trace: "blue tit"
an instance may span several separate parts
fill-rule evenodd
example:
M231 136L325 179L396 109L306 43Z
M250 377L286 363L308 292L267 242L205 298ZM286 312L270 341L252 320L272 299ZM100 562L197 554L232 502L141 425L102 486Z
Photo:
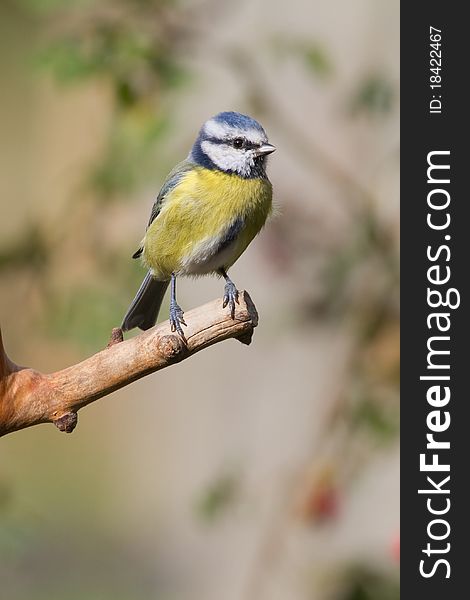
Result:
M125 316L121 327L124 332L136 327L146 330L155 324L166 289L171 281L170 322L172 331L176 331L184 338L182 325L186 325L182 310L176 301L176 277L181 276L198 276L215 273L225 279L223 307L228 305L233 319L239 291L226 273L263 227L272 210L272 186L266 174L267 156L276 149L270 144L263 128L256 120L235 112L221 112L206 122L202 127L188 157L170 172L153 206L145 235L133 258L141 258L148 272Z

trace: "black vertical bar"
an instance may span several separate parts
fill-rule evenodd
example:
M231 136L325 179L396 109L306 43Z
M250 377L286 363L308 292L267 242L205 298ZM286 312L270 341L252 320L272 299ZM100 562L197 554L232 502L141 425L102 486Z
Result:
M466 181L470 168L468 101L467 96L469 67L468 28L465 3L430 0L421 3L401 2L401 123L402 315L402 344L401 433L402 455L401 508L402 530L401 539L402 599L458 599L470 596L466 579L470 576L467 535L470 529L470 399L466 384L466 373L470 371L469 316L470 242L470 196ZM438 385L448 386L451 396L448 403L439 407L431 406L427 399L428 388ZM431 336L449 336L449 340L434 340L434 349L450 350L450 355L435 355L433 362L450 368L428 369L428 342ZM440 291L444 297L450 289L450 303L455 305L460 295L460 307L429 307L428 288ZM450 178L450 183L427 182L428 152L449 151L448 155L434 155L433 162L450 165L450 170L431 170L431 180ZM439 464L450 464L450 471L420 471L420 455L424 453L429 464L437 453ZM450 441L450 449L426 449L426 434L434 433L434 440ZM447 314L450 324L449 331L439 331L436 318L427 319L433 313ZM428 417L432 426L445 425L446 411L451 419L449 428L437 434L429 428ZM450 205L442 210L430 208L427 195L433 190L430 203L444 205L449 193ZM427 223L428 213L434 225L445 224L447 212L451 221L446 229L434 229ZM436 41L438 29L441 36L438 51L431 55L431 33ZM446 268L451 269L448 283L431 284L428 277L442 279L450 273ZM449 376L450 380L420 380L420 376ZM440 87L431 88L439 79L435 75L440 53ZM450 493L418 493L418 489L434 491L437 486ZM434 511L450 510L440 515L430 513L428 502ZM448 322L445 316L438 321L442 327ZM430 538L429 531L442 540ZM434 485L427 480L427 475L433 479ZM440 266L429 273L429 267ZM440 414L429 417L437 409Z

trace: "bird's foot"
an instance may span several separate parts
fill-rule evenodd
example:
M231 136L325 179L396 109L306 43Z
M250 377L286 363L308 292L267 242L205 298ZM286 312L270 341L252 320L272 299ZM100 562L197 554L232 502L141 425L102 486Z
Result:
M235 303L239 304L239 293L235 285L232 281L227 281L225 285L223 301L223 309L228 305L230 309L231 318L234 319L235 317Z
M182 325L186 326L186 324L183 317L184 313L180 306L176 303L170 303L170 314L169 318L172 332L177 331L180 336L185 339L184 333L181 326Z

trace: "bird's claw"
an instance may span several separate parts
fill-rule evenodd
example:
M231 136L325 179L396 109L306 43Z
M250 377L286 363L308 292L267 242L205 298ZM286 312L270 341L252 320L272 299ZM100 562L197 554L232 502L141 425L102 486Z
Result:
M180 336L185 339L184 333L182 329L181 325L187 326L185 322L183 317L184 313L180 306L175 303L170 303L170 316L169 318L171 327L171 331L173 332L177 331Z
M239 304L239 293L233 282L230 281L225 284L225 287L223 301L223 308L229 305L231 317L233 320L235 317L235 303Z

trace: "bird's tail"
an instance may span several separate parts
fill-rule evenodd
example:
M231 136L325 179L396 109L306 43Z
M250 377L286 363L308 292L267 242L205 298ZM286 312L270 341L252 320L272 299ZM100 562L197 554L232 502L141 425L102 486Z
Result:
M166 291L170 281L159 281L155 279L149 270L136 295L128 309L122 323L121 328L124 332L137 327L143 330L151 328L155 323Z

